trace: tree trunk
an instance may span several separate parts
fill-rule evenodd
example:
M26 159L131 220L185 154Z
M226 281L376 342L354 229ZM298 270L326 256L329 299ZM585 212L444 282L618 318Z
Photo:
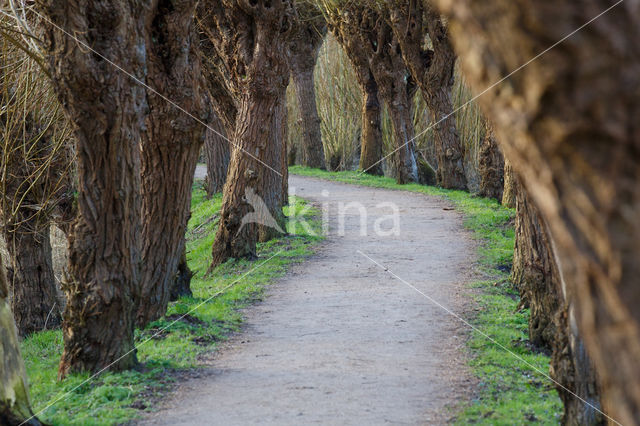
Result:
M205 83L202 77L193 18L196 2L192 0L177 1L163 0L157 3L151 12L151 27L146 33L148 85L164 96L159 96L151 90L146 94L150 112L146 120L146 130L142 135L141 149L142 167L142 215L143 219L142 236L143 247L142 256L141 294L137 315L137 324L142 327L165 314L170 296L170 288L175 279L189 216L193 178L206 127L167 101L165 97L201 120L208 120Z
M504 180L504 173L505 165L504 158L496 140L491 125L487 121L485 131L485 137L480 146L478 171L480 176L480 182L479 195L484 197L496 199L499 203L503 200Z
M212 112L209 125L215 130L215 132L210 129L206 129L204 146L205 158L207 166L207 174L205 182L205 186L208 198L213 196L213 195L222 191L226 178L230 156L230 144L227 138L227 132L217 114Z
M412 119L412 115L410 110L409 99L403 95L400 99L394 102L387 102L389 113L392 123L396 144L397 151L394 155L394 170L397 183L401 184L405 184L418 181L418 174L417 163L415 154L414 131Z
M566 0L555 1L552 8L541 2L506 2L494 0L438 0L450 15L452 31L468 82L477 94L514 70L503 86L486 92L479 100L494 125L503 149L548 223L566 287L567 300L575 309L575 318L602 382L603 405L617 422L630 425L640 423L640 320L640 287L636 284L640 273L640 229L637 218L640 214L640 194L637 183L640 172L640 95L640 46L637 41L640 34L637 23L640 7L637 3L620 3L594 20L599 13L605 12L612 3L594 0L577 3ZM555 40L564 40L557 48L546 51ZM540 52L546 52L525 67L521 66ZM580 27L579 34L566 38L567 34Z
M274 127L275 116L279 115L282 101L285 94L283 89L280 96L256 96L248 93L241 102L237 118L237 124L228 175L223 194L223 202L220 214L220 223L212 249L212 268L231 258L256 258L256 243L260 237L257 228L259 224L274 227L279 225L276 211L271 211L268 206L275 206L281 203L282 177L273 170L280 172L280 146L273 148L281 133L280 128ZM246 151L251 152L252 156L245 155ZM265 169L264 163L273 169Z
M302 150L302 162L304 166L326 170L324 150L320 126L320 119L317 111L314 81L314 70L320 48L327 30L327 27L320 10L311 3L303 2L296 2L297 17L294 21L290 44L290 56L291 74L295 88L297 100L302 120L303 138L301 142Z
M1 258L0 261L0 354L2 354L2 362L0 362L0 424L10 426L25 425L34 426L42 424L33 415L30 405L28 387L28 382L20 348L16 325L15 325L9 302L9 293L5 278Z
M278 233L284 232L284 216L282 211L284 179L282 170L286 163L286 153L282 138L286 124L286 88L289 81L289 67L287 54L291 20L294 12L290 1L274 2L267 0L258 0L251 2L228 0L221 3L212 1L201 2L201 26L208 35L208 45L224 65L225 72L222 76L224 85L232 89L233 103L237 107L232 152L224 191L218 231L212 249L212 260L211 269L231 258L251 258L256 256L256 242L272 237L274 228Z
M379 176L383 176L382 153L383 142L382 137L382 110L378 96L378 86L369 68L365 68L366 78L358 78L365 81L361 86L363 96L362 111L361 150L359 168L366 173Z
M192 296L192 292L190 286L191 279L193 274L188 265L186 255L186 242L183 240L180 260L178 264L177 273L170 288L170 301L175 301L182 297L187 297Z
M504 187L502 199L502 205L509 208L515 208L516 204L516 193L518 185L517 183L517 179L510 162L508 158L504 157Z
M388 6L387 20L401 49L405 63L413 78L421 90L430 113L434 134L434 142L438 164L436 175L438 186L450 189L466 189L467 185L464 169L464 149L458 136L451 97L454 80L454 70L456 57L449 39L448 28L440 17L429 5L425 5L420 1L405 1ZM424 49L424 39L428 34L433 50Z
M360 151L359 168L365 173L380 176L384 175L382 160L383 141L382 136L382 110L379 98L378 85L371 70L367 56L360 47L359 38L356 33L348 30L337 14L329 14L328 26L332 34L344 49L352 65L362 93L362 101Z
M22 214L20 218L16 218L16 224L5 228L4 235L9 255L11 259L11 266L7 268L7 277L11 293L11 305L17 327L21 336L25 336L36 331L57 328L61 322L60 307L57 302L56 284L52 262L52 254L50 242L49 227L38 223L40 218L36 217L32 211L27 211Z
M136 299L139 294L140 272L140 129L144 129L144 119L147 109L144 87L132 83L131 78L96 54L86 54L89 46L143 80L145 76L144 10L141 4L122 1L94 1L81 4L51 1L40 9L54 23L78 40L50 27L47 32L48 50L56 90L76 129L78 177L77 217L69 238L70 251L68 276L63 288L67 296L63 327L64 350L60 364L60 377L74 371L99 371L104 368L115 370L129 368L136 364L134 344L134 326Z
M320 119L318 115L316 104L313 72L313 68L305 70L292 70L292 77L295 87L296 96L302 118L303 137L301 145L302 147L302 165L309 167L318 168L324 170L326 169L325 160L320 127Z

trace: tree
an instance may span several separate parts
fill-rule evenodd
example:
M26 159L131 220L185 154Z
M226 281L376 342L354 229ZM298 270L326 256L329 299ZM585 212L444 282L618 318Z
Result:
M69 267L67 280L62 287L68 297L63 319L64 350L60 364L60 377L74 371L98 371L107 367L117 370L132 367L136 362L134 343L134 327L136 300L139 293L141 253L140 240L140 134L148 108L144 88L133 82L131 77L112 65L114 63L143 82L146 78L146 51L140 47L145 45L146 6L136 2L95 0L81 3L49 1L37 5L46 17L46 47L55 89L70 119L74 123L78 166L77 216L69 237Z
M514 172L510 162L508 158L504 157L504 173L503 171L504 179L504 185L502 201L502 205L509 208L515 208L516 204L517 179Z
M28 383L20 349L17 331L9 303L9 293L2 266L2 262L0 258L0 351L3 361L0 365L0 423L7 426L20 425L36 426L41 424L33 415L29 400Z
M480 176L480 181L478 194L484 197L496 199L498 202L502 202L504 189L504 168L505 170L504 158L496 140L491 124L486 120L485 127L485 135L479 149L479 157L478 172Z
M212 197L213 195L222 191L225 184L230 156L230 145L227 139L226 131L218 115L212 112L209 126L212 128L207 128L205 136L204 149L205 160L207 165L207 174L205 182L205 187L208 197Z
M141 135L142 216L143 222L141 238L143 242L140 304L137 313L137 322L141 327L165 314L170 295L170 288L175 279L180 259L184 251L184 237L190 212L191 191L194 173L206 129L204 122L208 120L207 88L202 75L194 17L196 0L162 0L154 3L148 12L147 18L151 24L144 32L147 55L147 85L153 89L147 91L147 101L150 111L146 118L146 129Z
M389 25L373 7L363 2L347 2L336 4L325 2L324 6L327 19L330 23L330 29L335 33L338 40L344 42L344 50L359 49L367 59L369 68L376 82L379 92L387 107L391 118L396 148L394 154L394 171L397 182L401 184L418 181L418 173L415 153L414 130L411 115L411 89L410 80L397 41Z
M291 27L293 7L290 1L276 0L227 0L222 2L202 1L198 13L201 28L209 35L210 44L221 67L222 78L217 81L217 87L233 95L227 98L234 111L235 117L229 118L223 115L229 112L217 109L222 120L235 125L231 140L233 144L227 178L223 193L223 201L218 230L212 249L212 268L231 258L254 257L256 253L256 243L260 236L255 222L271 224L283 230L284 216L282 211L283 195L283 177L282 168L286 161L283 150L285 94L289 73L288 54L287 49Z
M296 2L297 15L293 26L290 45L290 53L291 75L294 86L302 120L303 137L301 142L302 148L302 164L308 167L326 169L325 158L320 126L320 119L317 112L314 81L314 70L319 51L327 31L327 27L321 12L313 3L303 0Z
M359 169L368 174L379 176L383 175L382 152L383 145L382 132L382 109L379 98L379 88L371 69L365 52L358 48L358 39L350 32L340 32L341 20L327 20L328 27L333 35L343 48L353 67L362 95L360 150Z
M503 149L547 223L566 287L566 298L575 309L575 319L602 382L603 407L621 424L637 424L640 417L640 363L640 316L637 307L640 302L637 280L640 270L640 228L637 221L640 198L637 185L640 145L638 128L640 73L636 72L640 65L637 22L640 5L622 3L593 20L612 3L594 0L584 2L556 1L551 8L542 2L458 1L440 0L439 5L450 15L452 35L468 81L477 94L509 74L503 85L486 92L479 100L494 125ZM546 51L557 40L563 41L554 48ZM580 28L579 33L567 38L572 31Z
M464 169L464 149L460 141L457 131L451 96L454 79L456 57L450 41L446 23L427 1L394 0L385 5L386 15L399 45L405 62L413 78L421 90L431 116L438 167L436 176L438 185L450 189L466 189L467 185ZM428 38L432 48L426 47Z

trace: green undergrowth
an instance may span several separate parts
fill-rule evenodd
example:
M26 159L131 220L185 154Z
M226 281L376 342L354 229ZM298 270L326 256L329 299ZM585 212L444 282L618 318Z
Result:
M391 178L372 176L353 171L329 172L295 166L289 169L291 174L307 176L366 186L411 191L440 197L448 201L464 215L464 224L478 242L478 274L482 279L471 284L476 302L475 313L470 315L469 321L478 329L496 341L501 347L493 343L478 332L470 331L467 345L472 355L470 366L478 381L477 391L469 402L455 408L454 422L458 424L523 424L533 423L558 424L562 411L561 402L550 381L528 365L546 373L549 369L549 357L537 351L528 344L528 310L516 312L519 300L518 295L509 282L515 236L513 224L515 212L492 200L475 196L463 191L448 190L415 184L399 185ZM508 352L505 348L522 358L524 362Z
M106 372L89 380L88 374L74 374L62 381L57 380L57 367L62 349L62 336L60 330L36 333L25 339L22 346L31 388L32 406L40 419L55 425L103 425L120 424L136 418L145 410L151 409L154 402L185 374L201 365L202 357L213 350L232 333L238 330L242 321L242 308L253 302L261 300L266 285L283 275L291 264L300 261L313 252L313 245L320 239L318 212L307 205L303 199L292 196L285 212L289 218L288 227L293 227L296 221L306 220L311 224L313 232L306 232L304 227L296 226L296 235L290 235L258 245L258 260L232 260L220 266L210 275L205 275L211 259L210 251L215 234L221 202L221 195L207 201L203 190L196 188L193 193L192 212L187 234L187 256L189 265L194 274L191 283L193 297L184 297L171 304L165 317L136 332L140 367L134 370L118 373Z

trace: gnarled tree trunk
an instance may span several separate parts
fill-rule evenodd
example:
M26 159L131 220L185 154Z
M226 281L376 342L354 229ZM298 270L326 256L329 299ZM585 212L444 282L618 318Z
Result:
M0 362L0 424L9 426L26 425L33 426L40 425L39 419L33 418L33 413L30 406L27 377L21 354L17 332L10 306L8 288L6 283L1 258L0 261L0 354L2 354L2 362Z
M485 136L480 146L478 172L480 176L480 182L478 194L484 197L496 199L499 203L503 200L504 180L504 171L505 165L504 158L499 147L492 128L488 121L485 128Z
M139 143L147 108L144 88L134 83L131 78L103 59L103 55L140 79L145 80L146 61L144 32L145 8L142 4L123 1L95 1L80 4L52 1L42 5L41 11L66 34L48 24L47 45L56 90L76 129L78 172L77 217L69 238L70 249L68 279L63 288L67 296L63 327L64 350L60 364L60 375L64 376L71 371L98 371L107 367L113 370L129 368L136 364L134 341L135 310L140 280L140 160ZM87 53L88 46L100 54Z
M61 320L61 308L57 302L56 284L52 261L52 251L50 242L49 227L39 222L41 218L34 216L34 212L28 211L16 218L15 227L11 224L3 231L8 253L11 259L11 265L7 267L7 278L10 286L11 296L11 304L15 319L20 335L25 336L33 332L59 327Z
M494 125L505 154L510 160L548 224L565 284L567 301L575 308L575 319L601 379L603 404L610 416L622 424L638 424L640 417L640 305L640 291L637 282L640 271L640 229L637 218L640 214L640 196L638 181L640 174L640 46L637 42L640 35L636 17L640 14L640 4L623 2L594 20L613 3L595 0L577 3L566 0L556 1L551 8L544 2L507 2L495 0L439 0L439 4L450 14L452 33L468 81L477 94L520 67L502 86L486 92L479 100ZM535 55L546 50L558 39L563 42L523 67ZM565 37L579 27L579 34Z
M279 232L284 231L282 166L286 164L286 152L283 147L285 95L289 75L288 50L292 5L289 1L273 1L261 0L252 2L230 0L221 2L201 2L199 12L201 19L200 25L208 40L208 48L224 66L225 72L210 80L220 87L227 88L236 109L232 151L227 180L224 187L220 223L212 249L212 268L231 258L255 257L257 240L269 238L273 229Z
M320 48L327 30L326 24L320 11L311 3L299 2L296 6L298 16L294 21L290 45L290 55L291 75L295 88L296 96L302 120L303 138L301 142L302 150L301 163L305 166L326 170L324 150L320 126L320 119L317 111L314 81L314 70Z
M450 42L447 28L443 20L432 8L421 1L405 0L388 5L388 21L401 48L402 54L408 69L421 90L430 113L434 134L434 141L438 163L436 174L438 186L451 189L466 189L467 184L464 169L464 149L458 136L451 97L454 80L454 69L456 57ZM432 50L423 48L427 34L431 42Z
M205 158L207 166L207 174L205 182L205 186L208 198L213 196L213 195L222 191L225 183L230 157L230 144L227 138L227 132L217 114L212 112L209 124L211 129L207 128L205 133L204 150Z
M146 120L146 130L142 135L141 147L142 171L142 240L143 244L142 259L141 294L137 315L137 322L141 327L165 314L170 295L170 288L174 281L183 251L183 242L189 216L193 177L206 127L195 119L186 114L183 109L201 120L208 120L206 87L201 75L201 69L194 24L195 0L160 0L150 11L151 27L146 30L147 66L147 84L154 89L146 94L150 110Z

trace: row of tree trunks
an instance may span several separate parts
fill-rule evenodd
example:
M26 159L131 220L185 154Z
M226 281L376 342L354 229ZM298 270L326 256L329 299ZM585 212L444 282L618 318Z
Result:
M137 363L134 345L135 308L140 284L141 242L140 153L139 144L148 108L144 87L131 83L131 78L97 55L87 53L88 45L144 82L146 75L145 28L145 5L124 1L94 1L83 4L49 1L39 5L40 11L48 17L46 39L54 85L62 104L76 127L78 178L77 217L69 236L69 266L67 280L63 286L67 299L63 322L64 349L60 364L60 377L74 371L96 371L108 367L114 370L129 368ZM66 34L73 34L76 40Z
M193 178L206 128L202 123L208 121L208 109L205 83L202 77L198 47L193 18L196 0L159 0L148 16L151 26L145 30L145 42L147 53L147 85L154 89L146 94L150 112L146 118L146 130L141 134L142 212L143 224L141 238L143 243L140 299L137 314L137 323L141 327L165 314L170 295L170 287L175 282L178 264L183 253L184 237L190 212L190 206ZM201 121L184 113L183 109Z
M610 416L622 424L638 424L640 417L640 322L640 289L636 283L640 272L640 227L638 223L640 200L638 181L640 174L640 71L640 31L636 21L640 8L637 3L621 3L601 16L613 3L601 0L590 0L578 3L567 0L557 1L550 7L543 2L507 2L496 0L437 0L443 10L449 15L453 37L467 80L477 94L516 69L502 85L485 93L479 100L494 125L503 149L548 224L565 285L567 301L574 308L576 322L601 379L603 404ZM564 42L531 62L531 58L549 48L557 39ZM566 38L576 28L581 28L579 34Z
M386 104L392 123L395 149L393 169L397 183L401 184L418 181L418 174L415 150L413 121L411 115L410 80L396 39L390 27L380 14L367 5L355 2L342 5L340 11L327 6L327 14L331 30L347 52L349 57L361 56L365 59L369 69L375 80L380 96ZM353 49L358 49L361 53L348 53Z
M556 388L564 404L563 424L580 425L596 425L604 423L604 418L598 410L602 410L599 397L599 387L594 369L575 327L571 325L569 305L565 300L561 276L553 253L553 249L544 220L525 190L520 184L516 184L516 240L512 275L511 279L520 292L521 304L529 307L529 339L535 346L545 348L552 351L551 376L556 382Z
M505 165L504 158L494 134L491 124L487 121L485 124L485 135L480 145L479 152L478 174L480 175L480 179L478 195L488 198L492 198L502 203L504 189L505 185L504 180L504 173Z
M400 48L407 67L422 93L430 113L434 134L434 141L438 163L436 175L438 185L450 189L466 189L467 185L464 169L464 150L459 138L457 131L451 96L454 79L454 70L456 57L450 42L447 28L440 16L431 6L420 1L400 0L391 4L385 12ZM432 49L424 49L426 35L431 40Z
M297 14L292 31L290 46L290 58L291 74L302 121L303 137L301 142L302 148L301 163L306 166L326 170L324 149L322 139L319 116L317 111L314 80L314 70L319 51L327 31L327 27L321 13L313 4L299 1L296 5Z
M284 217L282 211L284 183L282 169L286 162L286 152L283 148L286 100L285 95L289 75L288 46L293 7L289 1L258 0L254 2L236 1L202 2L201 25L209 36L210 46L224 66L224 85L229 88L237 108L231 158L224 190L218 231L212 249L212 268L231 258L256 257L256 241L269 238L275 231L283 231Z
M5 278L1 258L0 261L0 354L2 354L2 362L0 362L0 424L10 426L24 425L34 426L41 424L33 415L30 405L27 379L24 364L22 359L17 331L9 301L9 291Z
M207 169L207 175L205 181L205 187L208 197L212 197L214 194L222 192L226 178L230 156L230 144L226 137L227 133L218 115L212 112L212 116L209 123L210 128L206 130L204 145L204 152Z

